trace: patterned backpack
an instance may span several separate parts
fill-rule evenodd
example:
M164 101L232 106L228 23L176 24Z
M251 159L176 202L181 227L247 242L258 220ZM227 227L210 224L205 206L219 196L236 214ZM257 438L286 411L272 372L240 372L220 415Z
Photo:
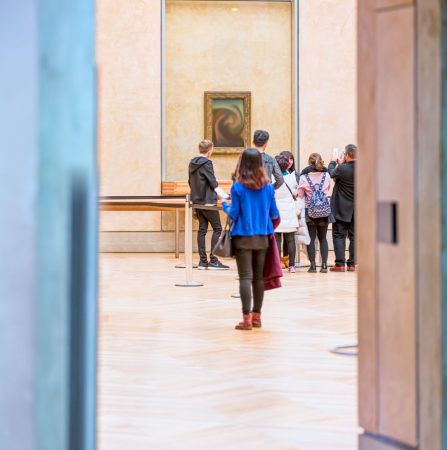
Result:
M307 199L308 216L313 219L320 218L328 217L331 213L331 208L329 200L325 193L323 192L323 188L325 181L326 176L326 172L324 172L318 190L312 182L310 178L307 174L305 175L308 182L313 191L311 197Z

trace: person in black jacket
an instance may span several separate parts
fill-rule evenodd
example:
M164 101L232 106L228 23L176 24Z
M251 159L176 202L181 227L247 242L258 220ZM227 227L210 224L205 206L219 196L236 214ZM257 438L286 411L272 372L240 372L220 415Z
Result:
M217 196L215 189L219 185L214 173L212 161L209 159L213 151L213 143L208 140L202 140L199 144L199 156L192 159L189 165L189 184L191 191L191 200L193 204L208 205L217 205ZM219 211L215 210L197 210L197 216L199 223L199 228L197 238L200 261L198 265L198 269L223 270L228 270L229 266L223 265L211 251L209 263L206 251L206 234L210 223L213 230L211 242L211 248L214 248L221 234L222 228Z
M329 165L328 170L330 175L335 181L335 185L331 201L331 207L333 215L335 219L332 230L335 254L335 266L330 268L331 271L340 272L345 272L347 263L347 270L351 272L355 272L355 222L354 218L355 190L355 165L357 153L357 147L351 144L346 146L345 151L345 156L342 158L334 157ZM345 258L346 244L346 237L349 237L350 242L349 247L349 257L347 262Z

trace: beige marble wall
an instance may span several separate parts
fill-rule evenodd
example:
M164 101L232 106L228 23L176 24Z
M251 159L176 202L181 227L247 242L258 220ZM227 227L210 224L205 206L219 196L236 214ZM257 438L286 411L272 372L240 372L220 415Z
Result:
M98 117L100 188L101 195L159 195L161 187L161 114L161 63L160 2L153 0L128 0L124 1L104 0L97 0L97 52L98 74ZM101 214L101 230L129 230L148 231L161 229L161 213L108 212Z
M292 3L201 1L178 1L168 0L166 10L166 95L166 180L182 180L187 178L188 161L195 155L198 141L204 136L204 91L252 91L252 129L263 128L271 131L270 154L291 149L292 77L291 47L292 43L291 31ZM222 179L229 179L237 156L216 156L214 160L217 176Z
M357 0L300 0L300 26L299 33L300 55L299 67L300 73L300 157L301 167L307 165L308 155L313 152L321 153L326 162L330 161L333 146L343 149L347 143L357 143L357 113L356 109L357 95L356 75L357 15Z
M188 160L195 154L197 142L203 137L203 91L208 90L246 90L252 92L252 129L265 128L271 132L270 154L292 148L292 3L274 2L168 1L166 7L167 18L166 75L166 180L186 180ZM127 0L123 2L97 0L98 117L100 185L101 195L159 195L161 186L161 3L157 0ZM329 160L332 147L356 141L356 119L355 102L356 0L307 0L300 2L300 152L303 166L309 152L319 151ZM106 212L101 214L101 231L159 231L173 226L167 213L162 225L162 215L158 213L126 212ZM228 179L237 157L214 155L216 170L219 179Z

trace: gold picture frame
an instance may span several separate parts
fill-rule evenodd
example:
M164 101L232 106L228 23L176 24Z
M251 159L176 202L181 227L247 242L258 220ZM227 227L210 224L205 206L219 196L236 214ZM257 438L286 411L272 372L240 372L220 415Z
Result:
M214 152L218 154L238 154L246 148L250 146L251 140L251 92L213 92L209 91L204 93L204 101L205 109L204 113L205 121L205 139L211 140L214 144Z

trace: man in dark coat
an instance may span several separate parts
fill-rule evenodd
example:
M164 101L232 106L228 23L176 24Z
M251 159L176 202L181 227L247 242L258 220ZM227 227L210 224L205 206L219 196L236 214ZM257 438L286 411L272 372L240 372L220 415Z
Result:
M328 170L331 178L335 180L335 185L332 196L331 203L332 212L335 219L332 229L333 240L336 259L335 260L335 266L329 270L337 272L345 272L347 263L347 271L355 272L355 222L354 218L355 190L355 165L357 153L357 147L351 144L346 146L345 151L345 155L340 159L335 156L329 165ZM347 262L345 258L346 242L346 237L349 237L349 257Z
M215 191L218 185L214 172L212 161L209 159L213 151L213 143L208 140L204 140L199 143L199 156L192 159L189 165L189 184L191 191L191 200L193 204L208 205L217 205L217 195ZM200 261L198 265L198 269L223 270L228 270L229 266L223 265L211 251L209 263L206 251L206 235L210 223L213 230L211 242L211 248L214 248L220 236L222 229L219 211L215 210L201 210L197 209L197 217L199 221L199 228L197 238Z

